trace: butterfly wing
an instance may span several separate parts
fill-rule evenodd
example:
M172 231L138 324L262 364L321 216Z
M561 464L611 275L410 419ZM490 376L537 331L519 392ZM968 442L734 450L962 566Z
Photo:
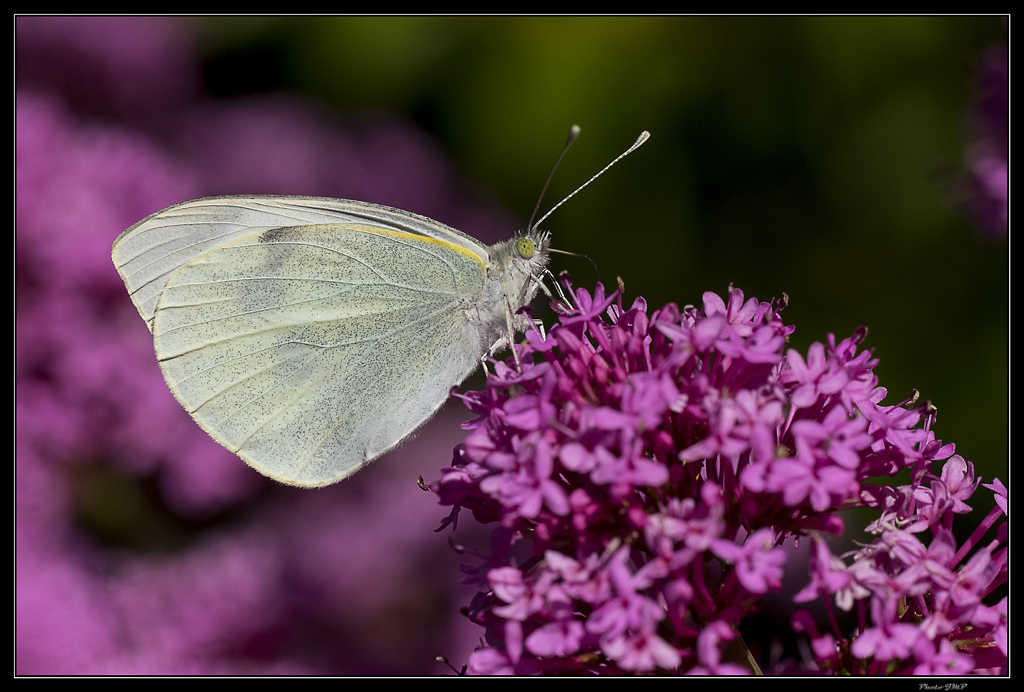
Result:
M474 239L450 227L422 216L389 207L354 201L326 198L291 196L226 196L200 199L174 205L144 219L121 234L114 243L112 257L134 303L152 331L152 320L164 288L173 273L204 253L244 236L276 228L323 224L358 225L397 230L450 243L475 254L483 264L487 262L486 248Z

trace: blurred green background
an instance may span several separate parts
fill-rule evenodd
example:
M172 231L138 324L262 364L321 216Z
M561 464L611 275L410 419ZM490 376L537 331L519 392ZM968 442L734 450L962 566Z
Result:
M557 247L591 255L607 285L622 276L628 300L642 294L652 307L667 302L699 304L704 290L724 295L731 282L762 301L789 295L785 318L798 326L790 345L802 350L831 331L841 339L863 324L880 363L876 371L893 404L911 396L913 388L939 408L937 434L975 464L988 483L995 474L1005 479L1008 466L1008 242L987 240L961 212L973 82L985 48L1008 37L1002 17L754 17L534 18L526 17L268 18L200 18L206 87L219 97L283 89L313 95L349 117L399 116L431 134L482 198L496 199L525 221L573 122L584 132L556 174L542 213L631 144L643 129L653 133L648 143L546 221ZM581 285L592 285L595 273L586 261L557 258L553 267L569 269ZM459 229L484 238L482 229Z

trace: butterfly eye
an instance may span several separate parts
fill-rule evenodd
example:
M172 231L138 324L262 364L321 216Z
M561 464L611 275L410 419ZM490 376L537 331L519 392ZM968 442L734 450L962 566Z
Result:
M529 238L524 237L516 240L515 248L518 255L522 258L528 260L532 258L535 253L535 243Z

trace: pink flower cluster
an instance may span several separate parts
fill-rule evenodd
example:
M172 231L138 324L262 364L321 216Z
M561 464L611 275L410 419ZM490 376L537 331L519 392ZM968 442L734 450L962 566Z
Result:
M455 524L463 508L482 523L496 522L490 550L464 571L478 592L468 609L469 618L485 628L485 643L468 661L469 673L602 673L742 674L761 671L791 674L909 674L997 672L1007 666L1006 600L985 604L1007 577L1005 521L987 545L981 539L1005 515L1007 491L997 479L991 486L999 504L968 541L958 548L951 532L953 516L970 511L967 502L980 484L972 467L932 433L933 410L912 401L883 406L871 352L858 349L866 330L837 343L833 335L804 354L785 347L792 328L781 321L783 302L761 303L732 288L726 300L706 292L702 309L669 305L649 313L643 298L624 309L619 293L606 297L599 283L593 295L581 289L546 337L534 331L518 349L519 364L497 363L484 391L461 395L478 417L467 425L472 431L431 489L453 510L442 526ZM801 659L761 661L745 644L739 630L765 596L779 590L794 551L782 543L810 536L810 582L791 599L798 604L821 600L817 620L809 610L794 610L790 622L808 645ZM868 507L876 516L855 554L834 556L826 536L844 533L840 510ZM871 482L898 474L910 482L896 487Z

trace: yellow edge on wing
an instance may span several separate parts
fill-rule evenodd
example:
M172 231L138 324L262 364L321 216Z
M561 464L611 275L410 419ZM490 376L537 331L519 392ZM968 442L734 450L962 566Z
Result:
M433 243L459 252L474 260L480 265L482 269L486 270L484 263L477 254L462 246L428 236L397 231L375 227L348 225L342 226L354 230L376 233L382 233L392 236Z

